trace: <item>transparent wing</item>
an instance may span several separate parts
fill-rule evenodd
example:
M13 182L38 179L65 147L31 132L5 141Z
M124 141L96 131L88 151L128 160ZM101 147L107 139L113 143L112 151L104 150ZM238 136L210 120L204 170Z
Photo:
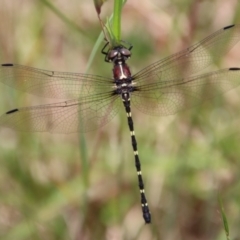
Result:
M73 73L58 72L54 71L50 71L34 68L24 66L15 64L2 64L0 67L0 82L19 90L39 96L51 98L75 98L88 96L90 94L95 93L99 93L103 92L106 88L110 89L113 81L109 78L105 78L100 76L87 74Z
M121 100L118 95L113 96L111 92L96 95L88 96L84 98L76 99L52 104L20 108L9 111L0 117L0 125L21 131L46 132L62 133L85 132L94 130L106 124L114 117L118 110L119 105L121 104Z
M133 105L141 111L147 114L156 115L166 115L175 114L176 112L190 108L199 104L205 100L212 98L229 90L236 87L240 84L240 68L231 68L229 69L225 69L198 76L180 79L169 81L157 81L157 80L153 83L148 85L140 86L132 94L131 100Z
M240 25L232 25L221 29L207 37L198 43L180 52L163 59L152 64L142 70L133 76L133 79L136 87L141 86L141 87L146 84L156 83L157 86L161 82L170 81L178 78L181 83L182 78L190 76L192 73L196 73L209 65L215 60L222 56L232 48L240 39Z

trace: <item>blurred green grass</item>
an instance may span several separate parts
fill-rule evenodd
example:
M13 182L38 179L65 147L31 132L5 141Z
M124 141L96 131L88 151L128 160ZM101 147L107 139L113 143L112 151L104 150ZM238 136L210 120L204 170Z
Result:
M20 133L0 128L0 239L169 239L225 239L217 196L221 195L228 220L231 237L237 239L239 235L240 182L239 175L240 156L238 123L240 118L239 97L240 89L236 89L215 100L193 109L172 116L155 118L133 111L134 121L146 191L153 219L151 225L144 226L141 215L140 202L133 156L127 124L124 111L106 126L98 131L86 134L85 153L89 170L84 165L78 134L62 135L43 133ZM0 58L2 63L12 62L50 70L74 72L84 72L86 67L89 55L100 31L100 27L91 1L84 0L67 2L62 0L54 1L54 5L79 27L79 31L74 30L60 19L41 1L23 0L19 2L3 0L0 17ZM129 64L133 73L152 62L184 48L224 26L240 21L240 7L231 2L213 1L143 1L129 0L123 10L122 36L134 46ZM1 113L18 106L29 106L47 102L46 100L33 97L13 90L1 84L0 93L1 98L0 107ZM104 63L100 50L89 72L110 77L112 65ZM227 57L222 59L222 67L240 67L240 43ZM103 7L103 16L111 14L111 1ZM213 66L208 71L217 67Z

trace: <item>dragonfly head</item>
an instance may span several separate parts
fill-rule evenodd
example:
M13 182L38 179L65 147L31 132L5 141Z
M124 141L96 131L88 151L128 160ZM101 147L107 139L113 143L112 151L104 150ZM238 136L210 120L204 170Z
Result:
M109 62L113 62L116 63L120 61L125 62L129 58L131 57L131 53L130 50L122 46L119 46L115 47L113 49L109 50L106 56L106 60Z

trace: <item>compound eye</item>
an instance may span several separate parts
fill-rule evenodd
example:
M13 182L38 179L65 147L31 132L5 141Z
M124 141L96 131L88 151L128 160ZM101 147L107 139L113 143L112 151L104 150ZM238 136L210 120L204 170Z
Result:
M119 51L113 50L111 50L108 54L108 59L111 60L112 60L117 56L118 52Z
M122 48L121 50L121 54L126 57L130 57L131 56L131 52L127 49L126 48Z

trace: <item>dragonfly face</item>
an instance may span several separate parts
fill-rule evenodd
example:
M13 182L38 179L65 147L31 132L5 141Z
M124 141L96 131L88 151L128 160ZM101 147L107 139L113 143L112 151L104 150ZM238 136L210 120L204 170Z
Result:
M116 64L119 61L127 61L131 56L131 51L130 53L129 49L125 48L122 46L118 46L113 49L111 51L110 49L106 56L107 62L112 62Z

